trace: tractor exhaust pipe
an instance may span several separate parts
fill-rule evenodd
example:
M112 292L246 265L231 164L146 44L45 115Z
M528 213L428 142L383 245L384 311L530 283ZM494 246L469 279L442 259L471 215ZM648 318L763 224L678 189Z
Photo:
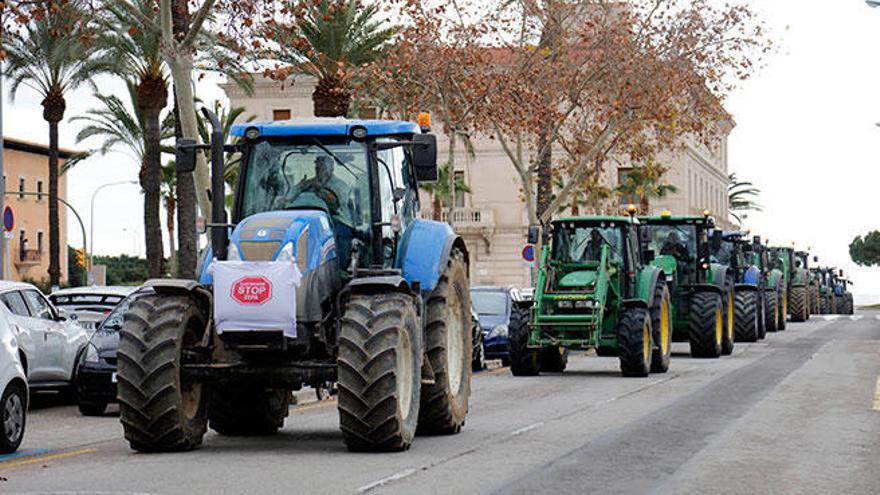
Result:
M212 210L210 231L212 248L214 257L221 261L226 260L228 247L228 224L225 206L225 188L224 137L219 119L212 111L203 107L202 112L206 119L211 123L212 129L210 138L211 174L211 190Z

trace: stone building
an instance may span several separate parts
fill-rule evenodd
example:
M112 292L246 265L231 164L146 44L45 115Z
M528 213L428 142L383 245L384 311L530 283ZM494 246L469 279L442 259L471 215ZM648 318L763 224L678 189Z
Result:
M460 175L472 192L455 196L452 220L455 230L464 237L471 254L471 285L526 286L530 284L531 270L520 257L526 238L528 219L520 194L521 184L508 158L496 140L474 139L474 156L461 150L456 152L455 174ZM699 214L705 209L710 209L722 225L728 226L727 179L728 171L727 138L735 123L731 120L720 124L717 142L709 147L689 141L684 151L662 153L656 161L670 168L665 180L676 187L677 192L661 199L651 199L650 206L652 213L667 209L678 214ZM258 120L281 120L313 117L311 95L315 85L315 78L300 76L283 84L257 75L254 94L249 96L233 83L222 85L233 106L245 107L245 116L253 115ZM609 187L615 187L623 170L632 165L614 162L606 164L604 179ZM422 192L422 213L426 218L431 216L431 198ZM446 156L448 140L439 135L440 157Z

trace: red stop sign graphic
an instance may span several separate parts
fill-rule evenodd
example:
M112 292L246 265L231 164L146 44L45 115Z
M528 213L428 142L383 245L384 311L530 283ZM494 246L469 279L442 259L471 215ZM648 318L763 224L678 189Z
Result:
M241 305L259 306L265 303L272 298L272 283L264 277L260 276L248 276L240 279L233 283L231 289L231 297Z

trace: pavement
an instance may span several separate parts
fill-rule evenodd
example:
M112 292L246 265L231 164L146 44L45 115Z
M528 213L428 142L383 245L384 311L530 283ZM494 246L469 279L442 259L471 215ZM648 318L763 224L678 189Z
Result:
M30 413L26 439L19 454L0 456L0 493L109 493L208 494L222 493L519 494L646 493L669 494L880 494L880 312L863 311L852 317L817 317L795 324L757 344L737 344L734 355L715 360L690 359L685 344L675 344L671 371L643 379L622 379L616 359L574 354L565 373L515 379L505 367L475 374L468 423L459 435L417 438L410 451L392 454L354 454L346 451L339 431L335 400L315 401L313 391L303 391L280 434L270 437L224 437L210 432L199 450L178 454L142 454L131 451L123 439L117 413L100 418L81 417L75 407L40 398Z

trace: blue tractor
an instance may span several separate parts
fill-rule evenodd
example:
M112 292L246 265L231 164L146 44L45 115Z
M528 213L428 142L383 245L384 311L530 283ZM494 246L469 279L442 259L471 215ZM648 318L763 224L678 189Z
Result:
M753 252L763 249L759 241L749 238L749 233L742 231L723 231L722 236L723 242L714 250L713 257L714 261L727 265L733 270L735 275L734 298L734 334L736 342L755 342L765 337L765 296L763 276L760 266L755 266Z
M154 291L133 301L121 330L118 373L121 420L128 443L137 451L184 451L199 446L208 427L225 435L263 435L277 432L287 416L291 390L337 382L340 426L346 446L352 451L398 451L408 449L415 434L448 434L460 431L468 411L471 373L471 306L468 277L468 254L464 242L444 223L418 219L420 182L437 180L437 142L427 122L329 119L244 124L231 129L237 144L225 146L217 117L205 111L214 126L210 147L187 140L178 141L177 166L186 172L194 171L196 153L209 151L212 173L211 245L199 266L200 280L152 280L147 283ZM241 154L231 222L225 217L224 154Z

